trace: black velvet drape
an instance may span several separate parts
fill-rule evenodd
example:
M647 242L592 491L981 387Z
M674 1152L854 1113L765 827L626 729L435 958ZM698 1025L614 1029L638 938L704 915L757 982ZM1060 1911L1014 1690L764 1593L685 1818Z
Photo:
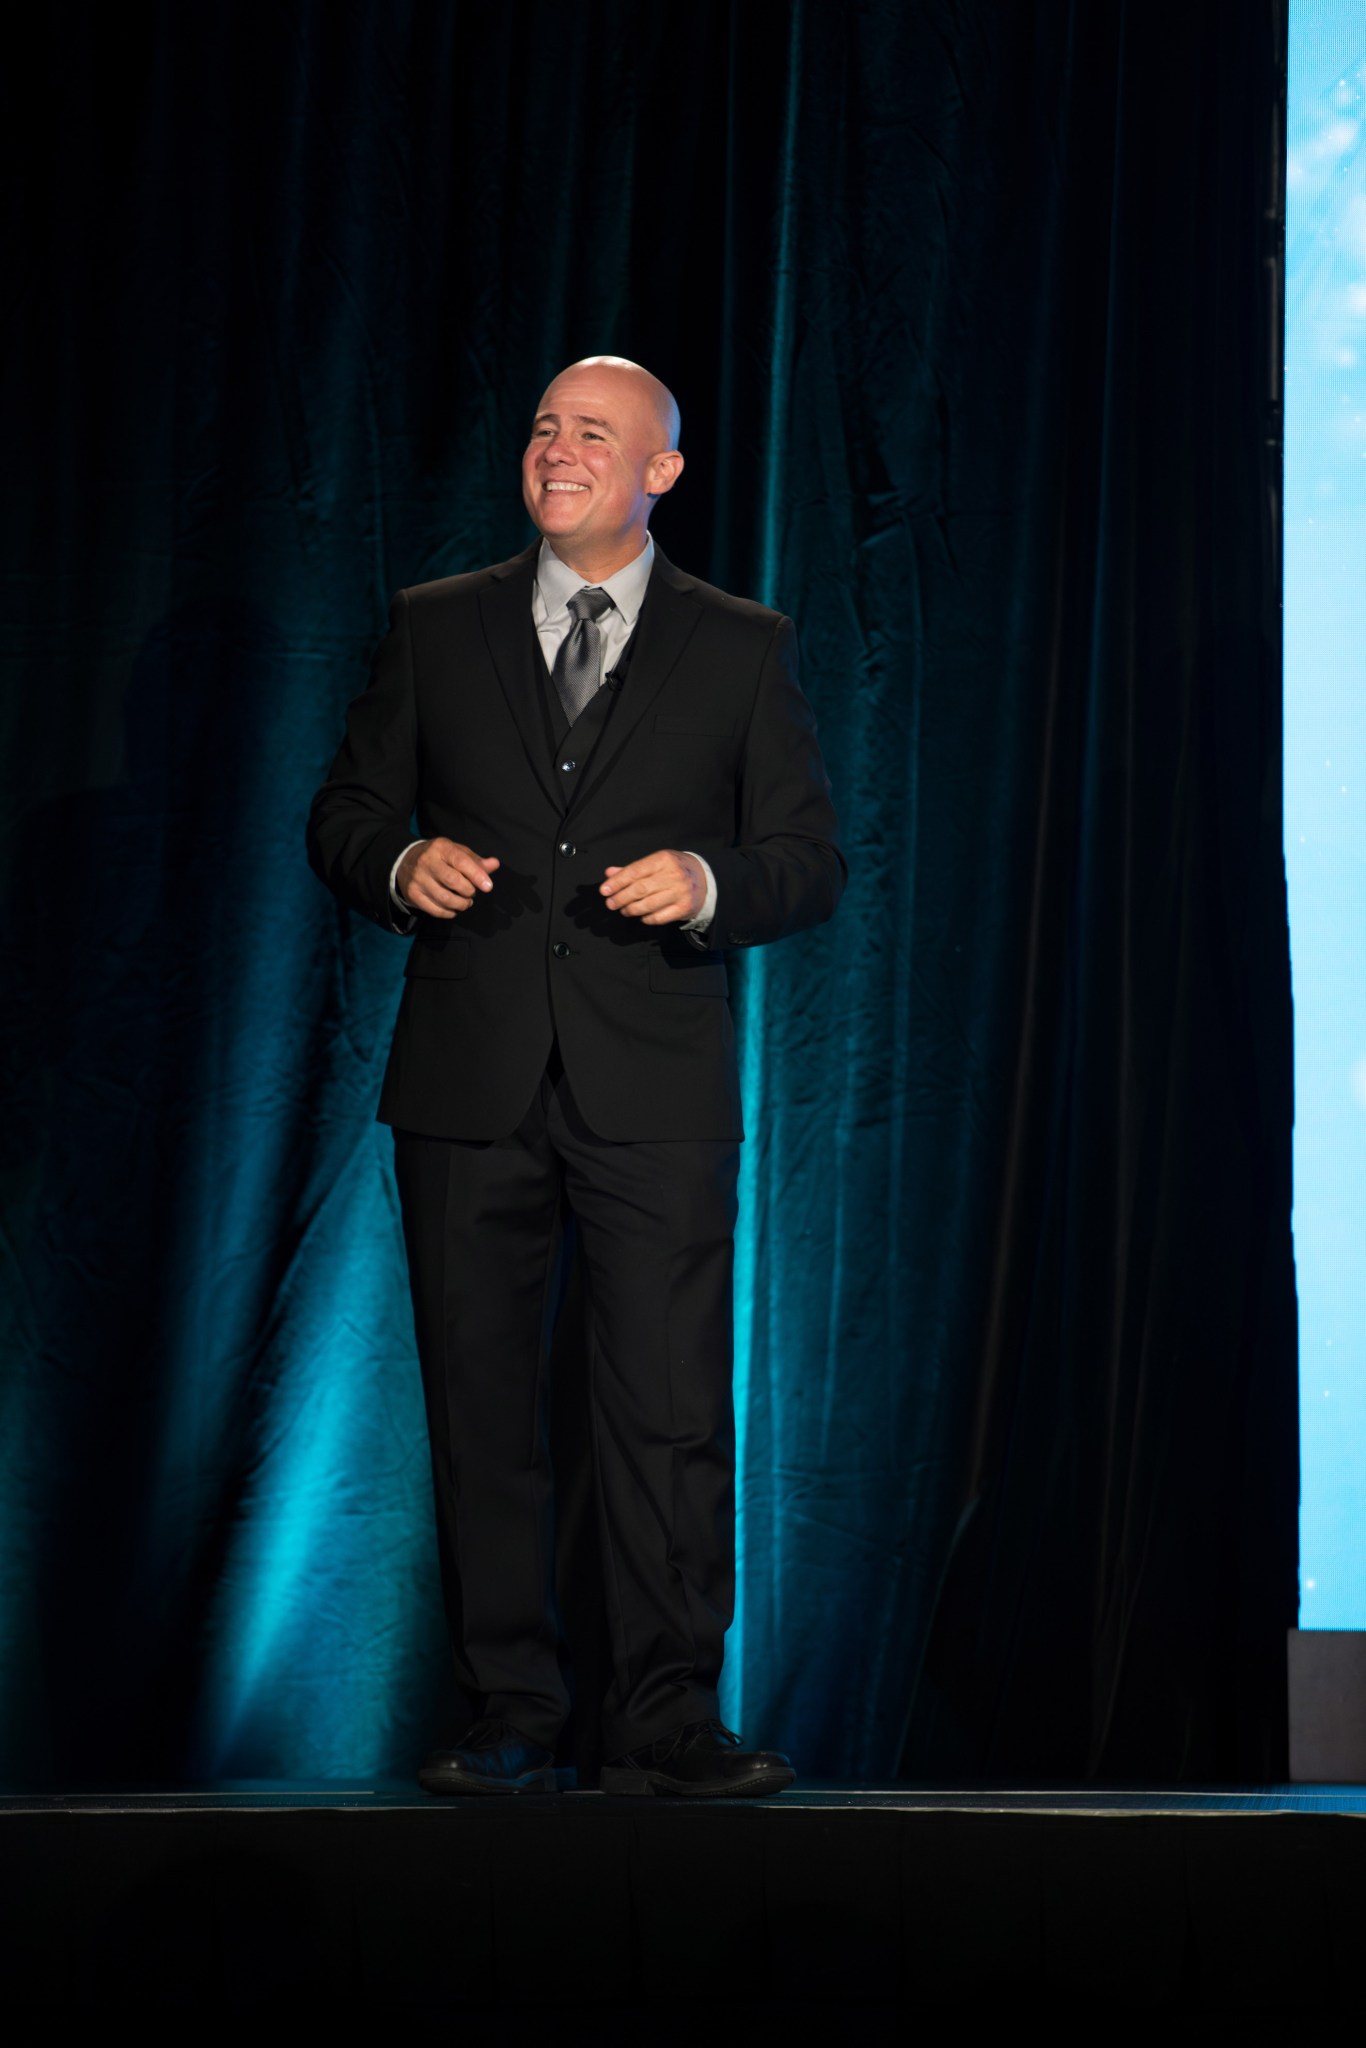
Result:
M370 1120L403 949L337 913L303 868L301 821L395 587L507 555L526 538L515 475L528 407L560 363L598 349L646 360L680 395L688 471L656 524L675 561L793 613L847 832L852 886L834 926L745 961L738 1004L750 1125L738 1274L743 1593L726 1678L733 1718L826 1772L1222 1778L1284 1769L1282 1644L1295 1593L1295 1326L1289 1214L1289 986L1279 815L1277 200L1284 0L865 0L865 4L202 5L49 7L31 16L7 81L4 560L4 1346L0 1684L10 1776L406 1773L445 1700L420 1416L385 1135Z

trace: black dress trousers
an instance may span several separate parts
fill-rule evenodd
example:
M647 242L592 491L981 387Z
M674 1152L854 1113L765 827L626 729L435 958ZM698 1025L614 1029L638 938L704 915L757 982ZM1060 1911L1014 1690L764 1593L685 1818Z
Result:
M614 1673L603 1708L602 1737L608 1755L647 1743L691 1720L715 1716L724 1634L733 1614L735 1453L732 1390L732 1272L739 1148L734 1140L606 1141L586 1127L555 1055L527 1113L512 1136L490 1141L446 1140L395 1130L395 1153L432 1455L443 1585L458 1681L476 1711L504 1716L530 1738L552 1746L570 1707L558 1653L553 1584L553 1480L547 1452L546 1381L553 1293L565 1208L576 1218L585 1283L594 1477Z

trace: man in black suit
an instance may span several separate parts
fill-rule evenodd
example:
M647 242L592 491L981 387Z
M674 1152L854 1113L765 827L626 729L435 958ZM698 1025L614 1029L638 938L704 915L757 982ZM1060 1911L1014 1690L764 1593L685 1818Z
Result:
M399 592L368 688L350 707L345 740L312 807L307 845L314 870L345 904L413 940L378 1116L392 1127L433 1463L444 1592L458 1679L478 1718L418 1774L430 1792L555 1790L554 1744L568 1707L554 1622L552 1500L543 1404L550 1280L566 1208L578 1228L587 1297L594 1475L615 1672L603 1709L604 1791L752 1796L793 1782L786 1757L745 1747L719 1720L717 1688L735 1586L731 1265L742 1120L724 951L780 938L833 915L846 875L811 712L797 685L795 635L788 618L700 583L668 564L647 533L652 507L683 470L674 399L647 371L616 358L589 358L556 377L542 399L522 463L523 499L542 540L508 563Z

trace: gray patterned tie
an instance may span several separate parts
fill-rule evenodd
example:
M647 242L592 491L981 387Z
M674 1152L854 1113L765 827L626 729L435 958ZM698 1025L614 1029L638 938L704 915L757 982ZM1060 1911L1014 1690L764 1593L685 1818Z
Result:
M601 631L596 621L612 606L612 598L599 586L586 586L568 599L567 604L575 622L558 649L552 672L552 679L571 727L598 688L601 678Z

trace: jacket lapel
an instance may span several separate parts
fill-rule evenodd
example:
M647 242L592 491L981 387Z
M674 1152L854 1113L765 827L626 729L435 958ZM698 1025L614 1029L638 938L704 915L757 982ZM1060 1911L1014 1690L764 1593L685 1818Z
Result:
M609 772L630 737L659 694L684 651L701 614L692 581L674 568L656 545L654 562L633 638L629 666L621 687L621 695L591 760L586 778L569 808L575 812Z
M485 638L498 678L535 777L558 813L564 804L547 757L539 693L541 680L536 671L540 658L532 620L532 591L539 548L539 540L526 551L493 571L478 599Z

